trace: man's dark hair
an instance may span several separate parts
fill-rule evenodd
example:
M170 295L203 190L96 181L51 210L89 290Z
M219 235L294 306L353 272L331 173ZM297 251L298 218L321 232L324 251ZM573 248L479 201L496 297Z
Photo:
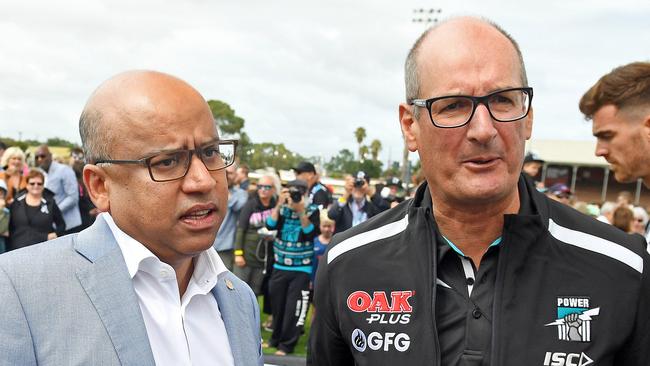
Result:
M650 106L650 62L635 62L615 68L609 73L601 77L582 97L579 104L580 111L584 114L586 119L592 119L594 114L602 107L606 105L613 105L620 110L629 107Z
M0 150L5 150L7 149L7 145L2 141L0 141Z

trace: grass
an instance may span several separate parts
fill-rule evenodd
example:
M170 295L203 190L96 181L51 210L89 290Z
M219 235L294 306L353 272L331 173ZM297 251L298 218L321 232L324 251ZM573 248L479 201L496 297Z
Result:
M307 348L307 341L312 319L312 313L313 307L310 305L307 315L304 328L304 333L300 338L294 349L294 352L290 355L297 356L306 356ZM267 331L261 328L262 338L265 343L268 342L271 336L271 332ZM264 354L273 354L278 350L273 347L264 347L263 350ZM261 324L265 323L268 317L268 315L262 312L261 315ZM260 297L258 301L260 308L262 308L262 298Z

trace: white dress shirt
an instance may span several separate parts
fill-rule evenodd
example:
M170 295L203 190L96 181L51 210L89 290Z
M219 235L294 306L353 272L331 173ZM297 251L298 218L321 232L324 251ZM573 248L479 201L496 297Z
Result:
M102 213L103 217L108 224L121 250L131 277L142 314L156 365L161 366L235 365L226 331L217 302L211 291L216 284L218 275L227 270L221 259L212 247L195 258L193 275L185 292L181 299L174 269L169 265L160 261L156 256L143 245L118 228L109 213Z

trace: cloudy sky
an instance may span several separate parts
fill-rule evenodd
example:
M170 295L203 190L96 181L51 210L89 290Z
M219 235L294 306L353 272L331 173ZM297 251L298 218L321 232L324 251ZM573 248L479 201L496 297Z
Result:
M415 9L441 9L438 19L456 15L485 15L503 26L520 43L535 94L534 139L591 139L590 124L583 120L577 108L578 99L591 84L614 67L633 61L650 59L650 1L595 1L558 0L542 1L486 0L444 1L400 0L257 1L247 0L104 0L18 1L0 0L0 136L44 139L56 136L78 142L77 119L88 96L99 83L118 72L130 69L154 69L174 74L190 82L208 99L219 99L229 103L246 122L245 129L255 142L282 142L302 155L330 157L342 148L356 149L353 131L361 125L368 131L368 139L378 139L383 143L382 160L399 159L402 146L396 107L403 98L403 63L406 53L425 25L412 22Z

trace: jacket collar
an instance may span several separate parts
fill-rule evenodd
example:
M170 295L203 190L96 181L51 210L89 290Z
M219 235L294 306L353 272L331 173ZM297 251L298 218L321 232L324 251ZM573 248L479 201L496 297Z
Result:
M525 216L534 215L539 215L544 226L548 228L548 222L549 212L548 203L544 195L536 190L532 181L521 174L517 183L520 202L520 207L519 212L513 216L521 215ZM409 209L422 209L429 212L433 211L431 194L428 187L428 183L425 180L417 189L414 197L409 204Z
M75 250L93 264L77 271L77 278L94 306L113 344L122 365L155 365L144 322L133 286L122 254L106 222L100 215L92 226L73 237Z

